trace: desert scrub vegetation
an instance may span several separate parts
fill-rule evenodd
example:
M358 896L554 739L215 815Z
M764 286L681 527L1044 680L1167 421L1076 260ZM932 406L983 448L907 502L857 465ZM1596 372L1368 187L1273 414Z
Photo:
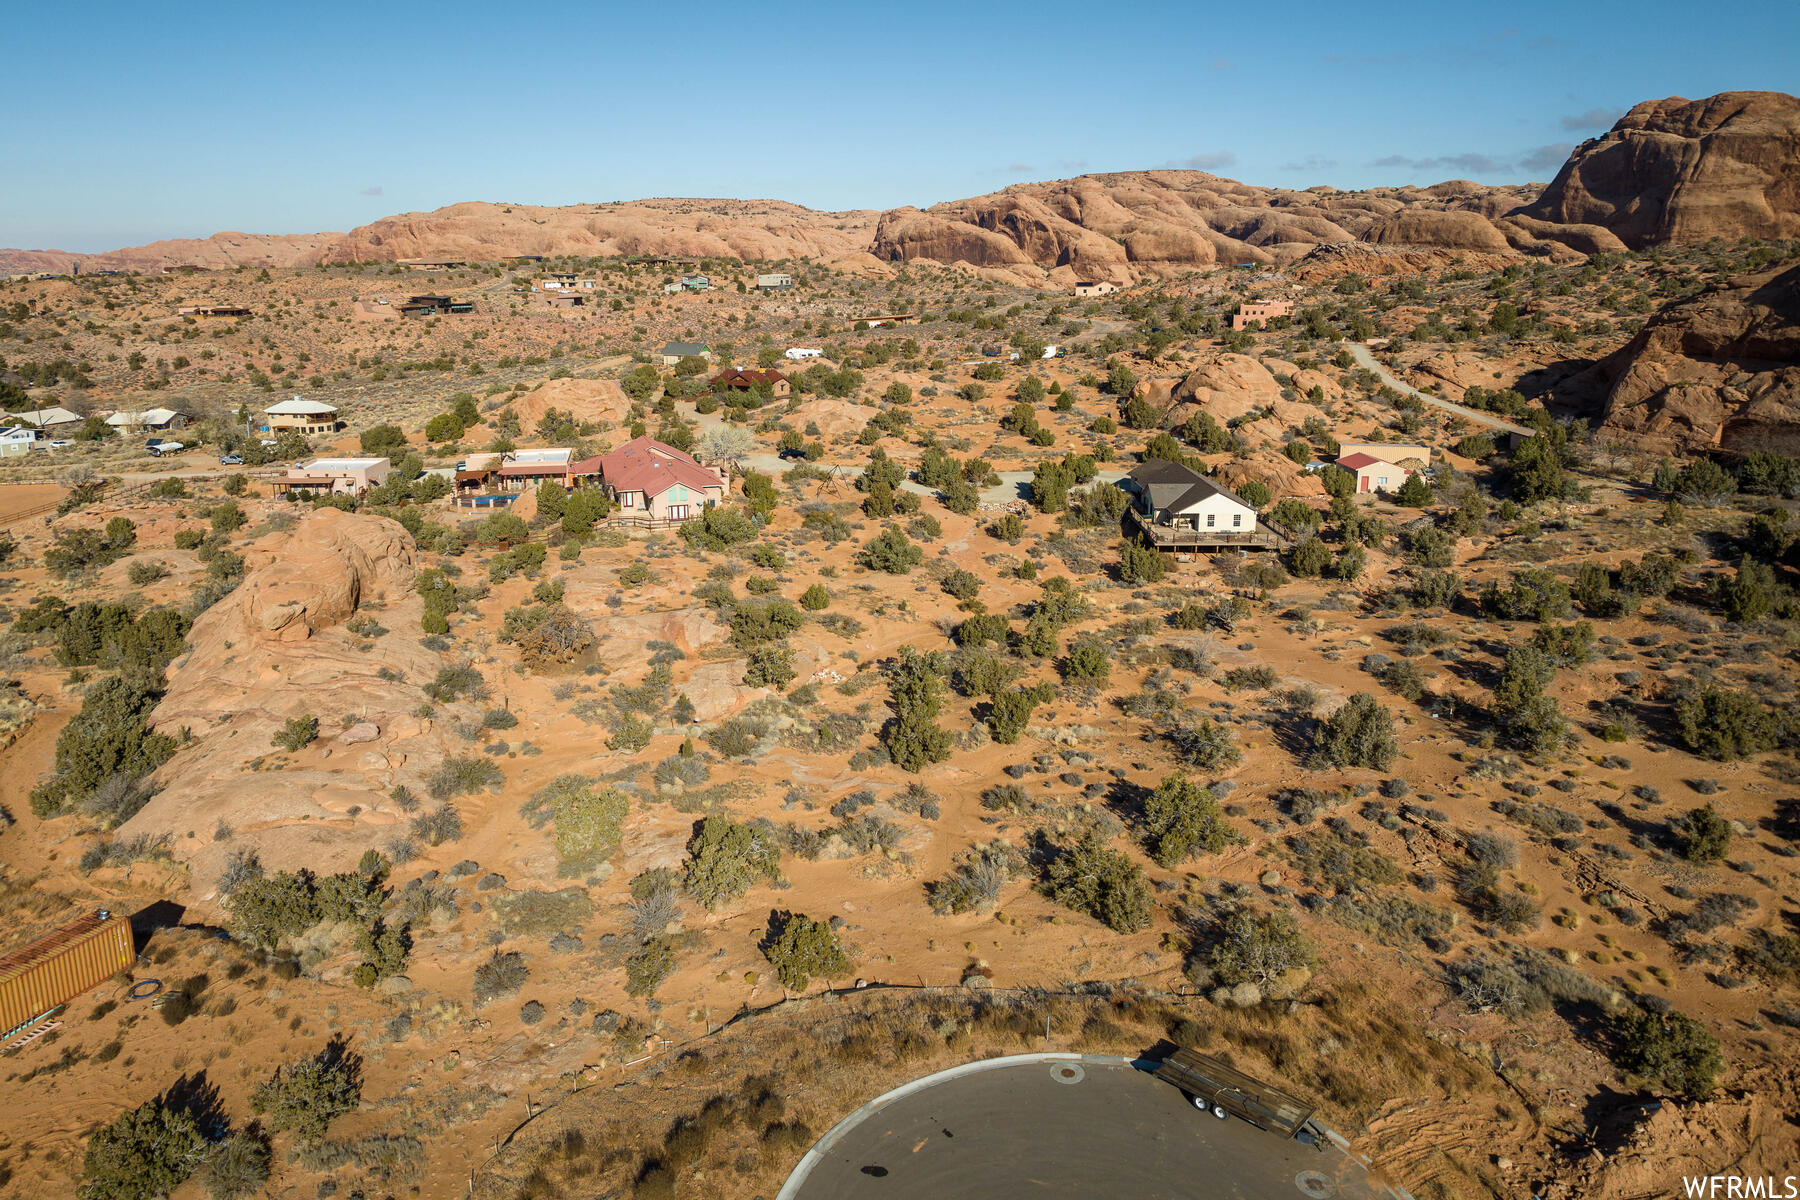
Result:
M595 792L592 779L575 773L559 777L534 794L520 810L534 829L553 823L553 844L559 859L558 873L567 877L588 874L607 860L618 848L629 807L627 795L614 787Z
M1317 954L1292 914L1284 911L1257 913L1239 909L1229 914L1208 933L1209 944L1195 962L1204 962L1204 973L1190 969L1190 978L1200 984L1214 983L1236 990L1250 984L1255 993L1235 992L1232 997L1233 1004L1290 996L1305 985L1317 963Z
M910 646L902 646L896 659L885 670L893 716L882 729L881 741L891 761L902 769L914 773L949 757L952 747L951 735L936 725L942 706L944 664L940 656L920 653Z
M779 851L771 830L764 825L737 822L723 816L710 816L700 820L689 842L682 886L709 911L743 898L758 880L773 883L780 879Z
M70 805L83 802L113 776L139 780L173 756L179 744L168 734L151 732L146 726L163 689L162 676L142 671L129 671L101 680L90 687L77 714L58 736L51 777L29 793L33 813L42 819L57 815Z
M342 1039L333 1041L314 1056L278 1068L273 1076L255 1089L251 1096L251 1108L264 1118L271 1133L291 1132L300 1144L313 1145L322 1140L333 1118L354 1110L360 1105L362 1086L361 1058Z
M1711 1094L1726 1063L1718 1039L1697 1020L1676 1012L1660 1014L1629 1006L1614 1017L1615 1060L1621 1068L1641 1078L1648 1086L1684 1099L1697 1100Z
M428 778L427 786L432 798L441 801L483 789L498 790L504 783L504 776L497 764L487 757L449 757Z
M1153 914L1150 885L1142 869L1124 853L1110 847L1099 830L1090 830L1069 846L1046 846L1041 889L1053 901L1088 915L1120 933L1138 932L1149 927Z
M1001 891L1023 864L1018 853L1002 843L990 843L971 847L959 854L947 878L926 883L927 898L932 911L940 915L950 915L968 912L988 913L994 909Z
M1392 717L1370 692L1357 692L1317 728L1306 765L1312 769L1347 768L1388 769L1398 752Z
M495 949L487 960L476 968L473 980L473 1000L477 1008L519 991L530 978L530 972L521 953L505 952Z
M1144 801L1141 824L1146 849L1160 866L1171 868L1198 854L1215 854L1243 838L1228 824L1212 790L1202 788L1184 776L1172 774L1164 777Z
M777 912L770 916L770 933L762 946L765 956L774 968L784 987L792 991L804 991L814 976L830 977L847 971L851 963L828 923L791 913Z
M83 1159L80 1193L83 1200L139 1200L143 1197L169 1194L199 1168L206 1155L208 1132L186 1107L173 1105L160 1096L122 1114L89 1136Z
M271 745L275 748L296 752L313 742L318 737L319 723L316 716L304 715L288 719L271 739Z

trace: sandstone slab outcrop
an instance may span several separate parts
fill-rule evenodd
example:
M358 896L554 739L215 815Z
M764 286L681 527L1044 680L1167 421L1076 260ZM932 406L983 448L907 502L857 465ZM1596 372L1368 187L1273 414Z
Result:
M1800 453L1800 267L1790 267L1735 280L1728 287L1665 306L1625 347L1596 366L1596 372L1607 389L1602 418L1604 428L1652 451L1723 449L1742 453L1761 449Z
M388 795L398 783L422 794L422 779L449 751L433 719L418 715L425 685L442 664L408 632L419 629L420 603L412 590L414 546L409 535L395 521L325 508L307 514L289 534L266 536L247 547L248 573L241 586L199 617L189 637L190 651L169 667L167 689L151 720L156 729L192 739L153 778L158 793L123 828L123 833L170 834L174 851L191 868L197 891L204 892L232 850L255 849L268 868L343 869L402 830L406 818ZM317 718L318 739L298 752L276 752L271 739L292 717ZM358 613L392 629L369 643L343 625Z
M1607 134L1579 145L1540 197L1519 214L1558 225L1591 225L1606 228L1630 248L1748 236L1771 239L1800 237L1800 99L1779 92L1726 92L1697 102L1678 97L1636 104Z

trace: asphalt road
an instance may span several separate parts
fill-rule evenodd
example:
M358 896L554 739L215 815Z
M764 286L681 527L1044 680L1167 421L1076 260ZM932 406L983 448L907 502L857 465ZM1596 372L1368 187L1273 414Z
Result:
M1389 1192L1371 1187L1361 1164L1329 1144L1323 1151L1263 1132L1235 1118L1221 1120L1193 1108L1183 1092L1122 1061L1087 1058L1078 1063L1037 1061L978 1070L876 1101L827 1137L810 1171L783 1191L783 1200L996 1200L1015 1197L1092 1198L1096 1200L1372 1200Z

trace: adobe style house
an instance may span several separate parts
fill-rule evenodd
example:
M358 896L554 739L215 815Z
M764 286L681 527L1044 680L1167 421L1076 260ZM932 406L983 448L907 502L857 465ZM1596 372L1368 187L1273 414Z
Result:
M177 411L165 408L154 408L137 412L119 411L105 418L106 425L121 433L132 433L178 429L186 424L186 417Z
M790 394L791 384L788 378L778 370L732 367L714 376L708 383L714 392L723 390L743 392L757 390L766 386L769 395L775 398L785 398Z
M756 277L755 288L760 291L779 290L793 287L793 280L790 274L784 273L771 273L763 274L759 273Z
M279 402L265 409L265 431L275 435L290 431L309 436L336 432L339 426L336 407L323 402L305 399L296 396L289 400Z
M703 465L686 453L645 436L633 440L598 458L599 478L607 494L616 501L623 515L670 521L686 520L723 501L730 485L725 470Z
M307 496L345 495L361 498L373 487L380 486L393 470L389 458L325 458L291 468L271 485L276 494Z
M1293 302L1286 300L1270 300L1268 301L1248 301L1243 303L1232 317L1232 329L1238 331L1244 330L1253 324L1265 327L1267 322L1276 318L1291 315L1294 308Z
M711 351L705 344L670 341L656 353L664 367L674 367L685 357L697 357L711 361Z
M490 468L490 475L504 491L525 491L536 487L546 480L552 480L566 488L570 486L572 451L567 448L518 449L503 455L500 462Z
M1116 285L1105 281L1078 281L1074 287L1076 297L1084 297L1097 296L1109 294L1117 290Z
M1153 459L1145 461L1127 475L1127 490L1134 491L1136 502L1130 512L1133 523L1158 549L1282 548L1288 540L1280 531L1259 522L1255 508L1210 478L1182 464Z

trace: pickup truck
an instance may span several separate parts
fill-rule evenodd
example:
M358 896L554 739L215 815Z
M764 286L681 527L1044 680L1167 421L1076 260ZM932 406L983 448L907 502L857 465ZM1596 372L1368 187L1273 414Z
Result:
M1327 1139L1324 1129L1312 1120L1317 1109L1312 1105L1231 1068L1220 1060L1186 1048L1178 1048L1160 1063L1153 1074L1181 1089L1197 1108L1222 1120L1234 1115L1255 1126L1285 1138L1312 1144L1316 1150L1322 1150Z

